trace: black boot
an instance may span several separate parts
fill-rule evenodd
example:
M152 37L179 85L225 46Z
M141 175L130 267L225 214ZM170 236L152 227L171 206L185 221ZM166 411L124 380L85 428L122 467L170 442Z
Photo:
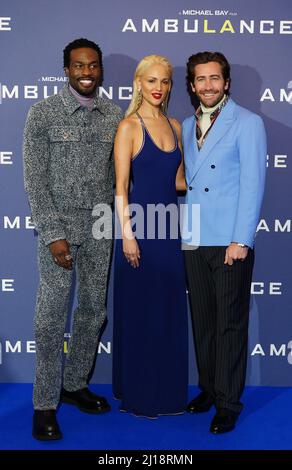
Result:
M111 408L106 399L93 393L92 393L87 387L76 391L70 392L62 388L60 398L63 403L65 403L77 406L82 412L97 414L102 413L109 411Z
M35 439L42 440L57 440L62 438L62 434L59 427L56 417L56 410L35 410L33 417L33 427L32 434Z
M238 418L238 413L236 413L230 410L225 408L220 408L222 409L218 409L211 423L210 430L213 434L219 434L226 433L231 431L235 428L236 422Z
M190 413L200 413L209 411L209 410L214 403L214 400L207 392L203 391L189 403L187 407L187 411Z

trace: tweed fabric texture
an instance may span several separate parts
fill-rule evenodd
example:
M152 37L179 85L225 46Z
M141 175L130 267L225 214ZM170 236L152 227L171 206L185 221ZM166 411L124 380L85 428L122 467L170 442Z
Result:
M56 240L78 237L83 229L74 221L80 209L92 209L97 203L111 203L113 199L113 192L114 174L112 152L115 133L122 114L120 108L108 101L96 96L94 100L94 106L92 111L82 107L70 92L67 84L59 94L48 98L32 106L28 114L24 132L24 143L23 147L24 161L24 178L25 188L28 194L33 221L40 236L47 245Z
M57 409L62 383L66 390L73 391L86 387L89 374L94 362L100 329L106 316L106 294L112 244L112 240L103 239L97 240L93 238L92 229L95 220L92 215L92 210L97 203L111 204L113 200L114 175L112 154L114 137L118 123L122 116L121 110L113 104L96 96L92 111L82 107L71 93L66 85L59 94L34 105L29 111L24 131L24 174L25 188L28 194L33 220L39 235L38 246L38 256L40 279L35 316L36 360L36 375L33 398L35 410ZM65 238L70 246L74 269L70 271L58 266L54 261L49 248L50 243ZM62 375L64 338L75 281L75 272L78 286L78 304L73 316L72 331L65 363L64 370Z

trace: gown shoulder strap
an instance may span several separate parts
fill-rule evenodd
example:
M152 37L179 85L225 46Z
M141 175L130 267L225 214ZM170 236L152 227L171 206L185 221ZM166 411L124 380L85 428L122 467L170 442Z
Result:
M140 112L136 111L136 114L141 123L142 127L145 128L146 127L142 117L139 113Z
M166 114L163 115L166 117L166 118L168 122L173 133L174 138L176 146L178 143L178 137L175 129L173 125L172 125L170 120Z

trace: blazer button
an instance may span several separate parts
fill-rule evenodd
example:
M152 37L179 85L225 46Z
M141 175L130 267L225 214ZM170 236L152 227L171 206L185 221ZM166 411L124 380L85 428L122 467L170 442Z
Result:
M192 186L189 186L189 190L191 191L193 189Z
M211 168L214 169L215 167L214 163L213 165L212 163Z
M208 192L209 190L209 188L205 188L205 192Z

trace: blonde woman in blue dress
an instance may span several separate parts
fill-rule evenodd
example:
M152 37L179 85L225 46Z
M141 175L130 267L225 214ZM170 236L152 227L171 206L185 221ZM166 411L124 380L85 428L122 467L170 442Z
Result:
M147 209L150 204L177 207L177 190L185 190L185 184L181 147L181 132L179 123L174 119L168 118L165 111L172 82L172 67L169 61L162 56L152 55L143 58L136 68L133 85L133 97L124 119L119 126L115 142L115 156L117 209L122 235L116 242L114 285L113 389L115 397L121 400L121 410L152 418L162 415L183 413L187 403L188 363L187 307L184 266L177 219L173 224L166 216L165 232L162 238L155 226L153 237L153 225L147 216ZM144 234L135 234L135 227L130 225L131 211L124 210L130 204L139 204L143 209ZM172 231L177 228L177 236L173 238Z

